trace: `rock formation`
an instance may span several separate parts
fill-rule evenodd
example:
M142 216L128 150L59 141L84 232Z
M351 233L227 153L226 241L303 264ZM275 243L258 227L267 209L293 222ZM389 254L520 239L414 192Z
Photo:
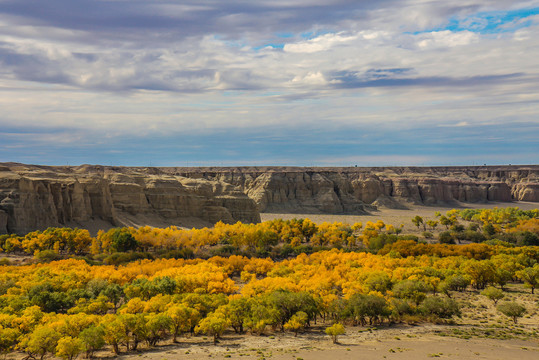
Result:
M0 233L13 232L22 233L51 226L89 226L93 223L100 227L125 225L182 226L208 226L220 220L226 222L260 222L259 212L354 214L361 214L380 207L405 208L411 204L457 206L461 203L526 201L539 203L539 166L422 167L368 168L306 168L262 167L218 168L145 168L97 166L61 167L40 166L6 163L0 165Z
M91 227L93 223L100 227L134 225L132 226L150 225L163 227L172 225L183 226L210 226L220 220L229 223L239 222L260 222L260 216L255 202L234 185L212 180L186 178L140 168L124 168L93 166L69 167L50 167L15 164L0 164L0 233L23 233L52 226L68 226Z
M353 168L281 168L271 167L247 168L161 168L163 172L189 177L211 179L237 185L257 203L261 212L308 213L361 213L375 207L404 208L409 204L432 205L452 205L457 206L459 202L467 203L524 201L535 202L539 201L539 165L526 166L433 167Z

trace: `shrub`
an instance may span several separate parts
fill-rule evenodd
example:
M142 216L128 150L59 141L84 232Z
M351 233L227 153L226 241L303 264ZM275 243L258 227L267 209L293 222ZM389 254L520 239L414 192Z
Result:
M455 241L451 233L452 232L446 231L439 233L438 239L439 243L444 244L455 244Z

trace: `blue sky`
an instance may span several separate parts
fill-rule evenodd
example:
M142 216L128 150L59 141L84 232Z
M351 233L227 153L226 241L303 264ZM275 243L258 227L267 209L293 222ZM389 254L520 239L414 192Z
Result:
M0 161L58 165L99 164L153 166L217 166L254 165L343 166L517 164L539 164L539 1L490 1L458 0L449 2L413 0L353 1L288 0L174 1L49 0L0 0Z

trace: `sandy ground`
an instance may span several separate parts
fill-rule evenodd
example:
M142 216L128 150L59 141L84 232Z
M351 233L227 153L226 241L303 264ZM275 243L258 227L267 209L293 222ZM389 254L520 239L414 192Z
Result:
M364 226L367 221L375 222L381 220L387 224L391 224L397 226L404 224L403 233L412 233L418 230L411 221L414 216L418 215L426 219L435 219L434 212L439 211L443 214L452 209L457 208L454 206L448 206L444 207L436 206L425 206L413 205L407 210L391 209L383 208L373 212L369 215L353 215L311 214L288 214L266 213L261 213L261 220L266 221L275 219L279 219L287 220L295 218L307 218L318 224L325 222L341 222L351 224L361 222ZM539 208L539 203L527 202L500 203L490 202L488 203L462 203L458 209L470 208L474 209L517 207L523 210L527 210Z
M444 337L434 334L438 331L449 328L449 326L425 325L423 326L398 326L369 332L362 328L347 327L347 334L339 337L339 344L332 344L330 338L321 334L321 328L309 333L301 334L296 337L292 334L277 334L273 336L239 336L229 333L224 336L219 344L214 345L209 337L205 341L198 337L191 342L184 338L180 344L162 346L154 351L137 354L127 354L119 357L123 359L139 358L151 360L186 359L260 359L291 360L310 359L315 360L336 359L392 359L407 360L428 359L437 357L459 359L504 359L535 360L539 359L539 343L538 339L530 340L463 339L451 337Z

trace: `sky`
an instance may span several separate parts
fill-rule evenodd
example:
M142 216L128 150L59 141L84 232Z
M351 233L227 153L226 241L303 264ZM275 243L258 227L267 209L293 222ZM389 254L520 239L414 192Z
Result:
M135 166L246 166L261 165L314 166L425 166L519 164L539 164L539 1L419 0L226 0L0 0L0 161L50 165L97 164Z

